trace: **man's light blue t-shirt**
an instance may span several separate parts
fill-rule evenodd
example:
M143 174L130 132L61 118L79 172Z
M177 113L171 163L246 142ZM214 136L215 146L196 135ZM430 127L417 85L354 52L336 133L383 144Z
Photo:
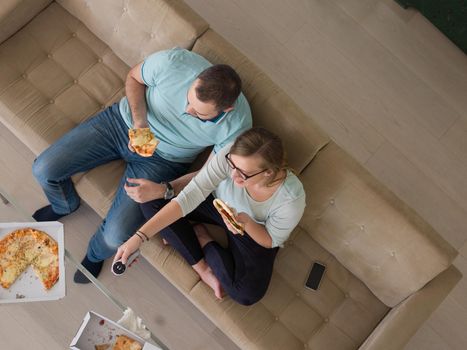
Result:
M206 147L214 145L214 151L216 152L231 142L244 131L252 127L252 119L249 105L243 94L238 97L233 110L223 114L211 121L203 121L186 113L188 91L194 81L200 73L212 64L198 54L180 48L175 48L170 50L162 51L153 54L144 61L141 72L143 80L147 86L146 93L147 110L149 126L151 130L160 141L156 151L163 158L174 162L191 163ZM132 128L133 123L127 98L125 97L120 101L119 110L128 128Z

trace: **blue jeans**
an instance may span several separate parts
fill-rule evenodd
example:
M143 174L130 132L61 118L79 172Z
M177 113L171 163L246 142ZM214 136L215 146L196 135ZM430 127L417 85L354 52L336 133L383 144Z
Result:
M54 211L58 214L65 215L71 213L79 207L80 199L70 178L74 174L92 169L100 165L122 158L126 163L125 173L121 180L114 200L106 217L92 238L88 246L87 256L90 261L97 262L104 260L112 256L120 245L128 239L145 221L138 204L127 195L123 187L126 178L145 178L155 182L170 181L183 175L187 172L190 164L172 162L164 159L155 153L152 157L144 158L128 150L128 129L119 112L118 104L115 104L79 125L66 134L42 153L35 161L33 165L33 174L42 187Z

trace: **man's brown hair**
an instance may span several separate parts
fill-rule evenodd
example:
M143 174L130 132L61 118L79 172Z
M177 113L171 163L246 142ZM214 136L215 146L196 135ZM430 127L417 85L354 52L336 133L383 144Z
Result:
M232 106L240 94L241 92L241 79L233 68L227 65L220 64L214 65L206 69L198 75L199 82L196 87L196 97L203 102L214 103L219 112Z

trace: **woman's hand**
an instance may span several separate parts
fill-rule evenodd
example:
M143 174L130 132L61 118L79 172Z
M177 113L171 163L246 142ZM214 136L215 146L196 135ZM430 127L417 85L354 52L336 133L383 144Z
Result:
M128 257L140 247L142 243L142 239L137 235L135 234L119 247L115 256L113 262L114 263L119 260L124 264L126 264Z
M245 212L241 212L240 214L234 215L234 217L238 223L240 223L243 227L245 229L247 224L251 221L252 221L251 217L246 213ZM234 234L240 234L230 223L225 217L221 215L226 226L227 226L228 230Z
M230 223L229 220L227 220L222 214L221 216L227 228L231 233L235 234L239 234L240 233L236 231Z
M247 214L248 213L242 212L235 216L237 222L238 222L243 225L244 228L250 222L254 220Z

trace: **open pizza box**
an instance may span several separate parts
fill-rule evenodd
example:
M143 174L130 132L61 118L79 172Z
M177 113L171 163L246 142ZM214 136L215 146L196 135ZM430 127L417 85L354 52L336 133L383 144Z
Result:
M0 239L11 232L15 230L28 227L43 231L56 240L58 244L59 264L59 279L51 289L45 290L42 284L36 275L31 265L23 272L9 289L0 288L0 303L13 303L38 301L55 300L63 298L66 294L65 279L64 248L64 231L63 224L59 222L20 222L18 223L0 223Z
M115 342L117 335L124 335L133 339L143 345L143 350L160 350L162 349L146 341L142 338L126 329L114 322L92 311L91 311L86 314L78 331L70 345L70 349L77 350L95 350L97 345L110 344L108 350L112 350L112 347Z

